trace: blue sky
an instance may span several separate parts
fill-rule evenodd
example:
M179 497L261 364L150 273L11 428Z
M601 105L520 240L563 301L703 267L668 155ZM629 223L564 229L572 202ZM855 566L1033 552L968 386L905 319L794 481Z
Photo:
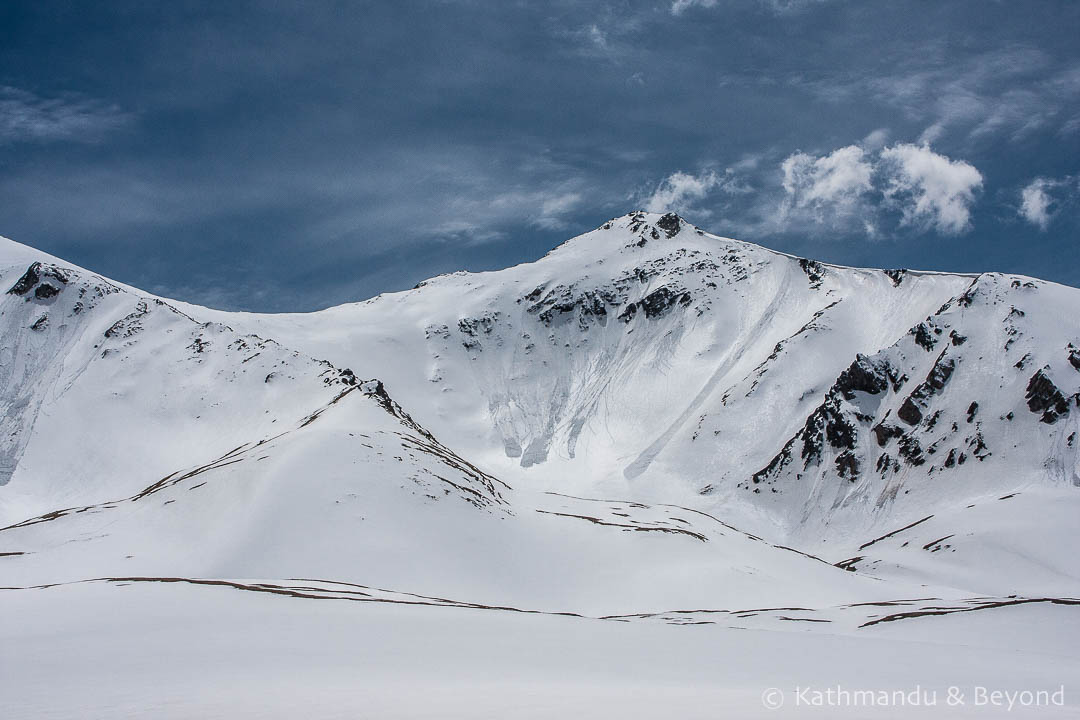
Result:
M535 259L566 238L638 207L673 209L712 231L822 260L868 266L1020 272L1080 286L1080 2L858 2L854 0L657 0L653 2L473 2L465 0L287 3L63 3L40 1L0 5L0 233L153 292L223 308L277 311L314 309L403 288L443 271L492 269Z

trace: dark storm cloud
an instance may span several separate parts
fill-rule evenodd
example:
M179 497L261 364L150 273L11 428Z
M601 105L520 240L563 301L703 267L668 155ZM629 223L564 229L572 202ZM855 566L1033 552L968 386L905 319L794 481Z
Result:
M460 0L439 2L152 4L7 3L0 15L0 232L131 283L200 303L268 310L309 309L405 287L440 271L493 268L536 258L562 239L639 205L678 207L708 228L790 251L856 264L1012 270L1080 284L1080 262L1075 258L1076 204L1063 201L1080 150L1080 11L1073 3L857 3L844 0L494 3Z

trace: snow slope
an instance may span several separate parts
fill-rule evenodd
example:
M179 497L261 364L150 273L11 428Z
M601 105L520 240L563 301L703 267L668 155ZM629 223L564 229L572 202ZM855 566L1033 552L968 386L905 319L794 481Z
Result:
M1022 277L871 270L826 265L705 233L675 215L631 213L567 242L536 262L490 273L441 275L411 290L301 316L226 313L149 295L7 240L0 247L0 423L0 689L21 716L138 714L236 716L243 706L297 711L320 693L325 708L403 716L541 716L580 703L594 717L648 715L642 687L691 718L722 702L748 717L763 711L761 692L799 682L1034 687L1076 678L1080 564L1072 550L1080 481L1077 439L1080 397L1080 290ZM49 694L41 679L48 673L73 679L69 701ZM103 649L96 669L77 669L80 643ZM362 697L349 700L346 667L364 675ZM157 669L139 668L151 647L171 647ZM270 662L258 648L269 641L291 649ZM400 646L400 659L378 672L379 653ZM552 671L561 647L574 657L564 674ZM369 643L387 649L349 656L347 648ZM257 666L227 690L220 678ZM429 697L403 693L409 683L434 689ZM455 646L467 661L446 673ZM113 688L119 677L135 678L129 691Z
M1079 413L1063 411L1061 422L1041 422L1042 412L1029 409L1028 385L1040 370L1073 408L1080 385L1080 321L1073 310L1080 299L1076 289L1017 276L952 274L842 268L787 256L750 244L709 235L675 216L633 213L569 241L534 263L489 273L459 273L433 279L412 290L306 315L228 314L229 322L376 376L434 432L509 482L564 491L680 501L736 515L748 529L786 539L825 532L837 521L840 531L872 534L943 500L959 503L972 496L1018 488L1031 481L1059 487L1080 485L1074 433ZM860 356L891 363L903 383L880 398L857 389L874 404L874 424L895 425L898 407L925 378L944 350L943 363L959 363L948 387L917 401L927 406L925 422L906 431L904 443L921 442L929 459L941 447L940 461L920 463L898 451L898 434L881 451L862 427L853 448L826 441L824 449L772 469L767 482L762 474L793 439L801 456L806 435L829 435L841 425L825 416L867 414L834 387ZM945 481L936 480L951 449L955 455ZM971 402L981 403L977 418L966 422ZM924 438L939 409L937 436ZM885 479L876 467L890 455ZM979 436L990 450L976 450Z

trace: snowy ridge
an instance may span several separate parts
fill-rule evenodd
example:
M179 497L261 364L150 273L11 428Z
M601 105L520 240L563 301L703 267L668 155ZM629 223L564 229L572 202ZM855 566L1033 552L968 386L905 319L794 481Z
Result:
M1022 277L845 268L797 258L701 231L677 216L637 212L568 241L538 261L496 272L440 276L406 291L301 316L227 313L154 297L12 243L0 252L0 400L4 405L0 460L0 600L22 608L26 597L137 598L157 596L210 598L211 609L263 599L411 608L410 612L498 613L614 624L714 626L783 634L822 633L854 643L898 625L949 621L961 646L995 618L1072 614L1080 596L1080 562L1069 550L1080 503L1080 333L1079 290Z

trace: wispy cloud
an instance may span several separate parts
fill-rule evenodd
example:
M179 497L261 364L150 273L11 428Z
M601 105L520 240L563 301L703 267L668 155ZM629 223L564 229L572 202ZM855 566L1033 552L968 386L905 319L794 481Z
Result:
M705 172L700 175L694 175L677 171L662 180L649 197L644 199L644 208L650 212L664 212L668 210L685 210L689 203L703 199L709 192L719 184L719 178L714 171Z
M777 14L788 14L798 12L811 6L823 3L828 0L759 0L759 5ZM719 0L672 0L670 7L670 13L676 16L693 7L711 8L720 4Z
M645 26L645 14L626 12L619 7L604 4L598 7L589 7L588 19L580 25L581 18L577 17L569 25L562 25L552 19L550 32L565 43L563 50L575 55L604 59L618 63L633 57L637 48L636 43L641 31Z
M1019 211L1020 215L1029 222L1037 226L1044 231L1048 228L1051 217L1050 209L1051 199L1047 191L1048 181L1043 178L1037 178L1021 190L1021 205Z
M116 106L96 100L74 95L68 95L52 98L43 98L24 90L6 86L0 88L0 142L37 141L41 142L56 141L97 142L107 133L128 123L132 117Z
M696 175L680 171L676 171L665 178L650 192L639 193L634 196L645 210L652 212L662 212L673 211L693 214L699 217L708 217L712 212L706 207L701 207L700 202L713 193L722 192L728 195L741 194L751 191L742 181L734 167L720 173L710 169Z
M1045 231L1065 207L1074 205L1080 192L1080 184L1074 176L1067 176L1060 178L1037 177L1020 190L1020 204L1017 211L1023 219Z
M671 15L679 15L688 9L694 7L699 7L708 8L717 5L718 0L672 0L670 8Z
M809 87L823 97L836 100L866 94L898 109L912 120L928 122L920 141L933 143L949 133L963 133L962 137L976 140L1003 135L1019 140L1044 127L1064 128L1069 121L1061 117L1063 110L1080 95L1080 66L1057 66L1040 49L1019 47L988 52L970 57L959 63L936 64L928 69L905 69L879 76L860 76L834 81L823 81Z

